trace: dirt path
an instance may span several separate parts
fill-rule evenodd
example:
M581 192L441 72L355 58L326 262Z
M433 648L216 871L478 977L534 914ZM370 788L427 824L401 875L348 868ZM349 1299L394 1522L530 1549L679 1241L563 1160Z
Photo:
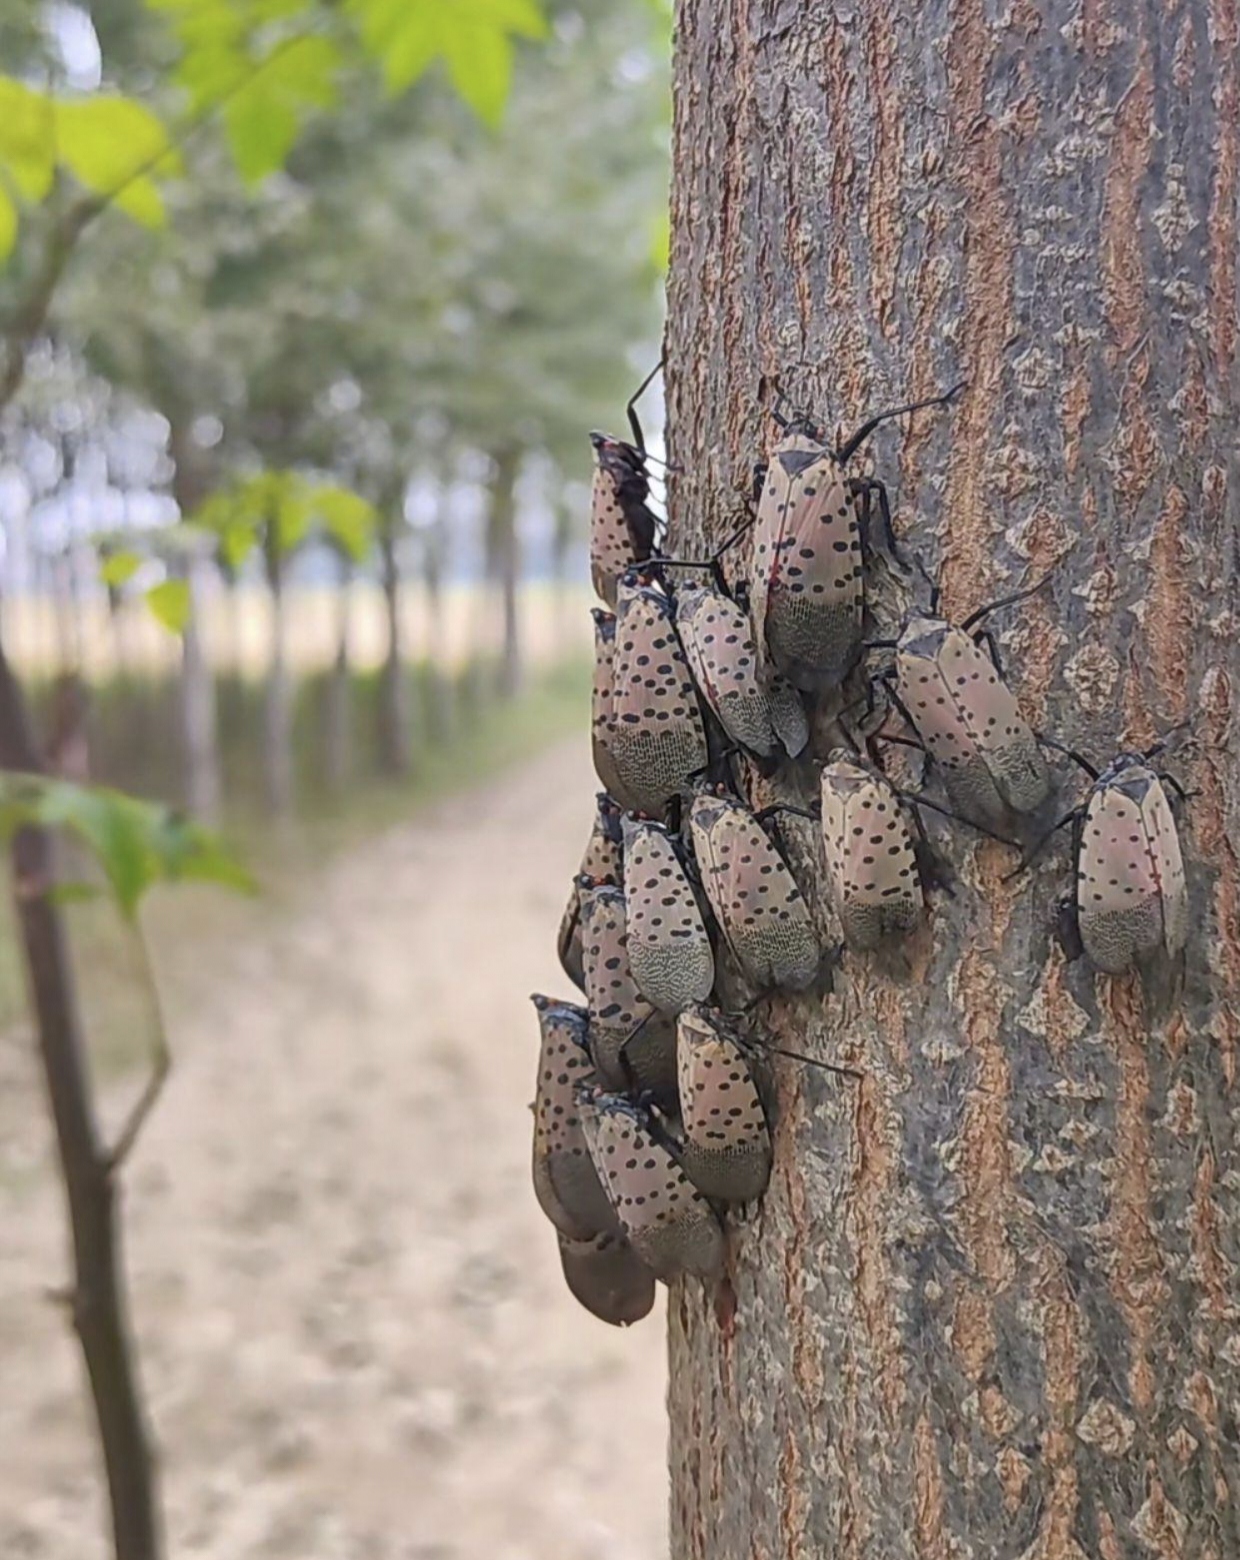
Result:
M127 1172L129 1261L147 1390L163 1451L170 1556L233 1560L653 1560L666 1550L662 1320L619 1334L580 1312L562 1288L553 1241L528 1191L528 1113L536 1045L530 990L564 991L552 948L562 891L588 829L593 787L581 744L552 751L498 784L440 808L329 865L307 885L296 912L253 941L226 948L202 999L171 1017L178 1062L171 1088ZM39 1292L63 1275L60 1203L41 1166L15 1173L12 1159L0 1180L0 1547L4 1560L104 1560L103 1518L75 1351L57 1313Z

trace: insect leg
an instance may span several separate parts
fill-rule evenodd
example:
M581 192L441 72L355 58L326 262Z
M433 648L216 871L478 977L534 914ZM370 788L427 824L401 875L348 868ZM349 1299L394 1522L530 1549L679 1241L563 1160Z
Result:
M927 893L934 887L941 888L951 899L956 897L950 867L932 846L926 833L923 819L915 806L909 806L917 837L914 847L914 857L923 891ZM917 799L909 793L897 792L901 799L911 804Z
M896 791L900 797L917 807L927 807L949 819L963 824L988 837L1013 848L1019 848L1018 843L989 829L962 815L917 793L905 791Z
M642 382L629 401L626 408L627 416L637 449L644 455L646 450L642 429L636 411L636 405L655 378L664 367L665 358L661 355L659 361Z
M1041 744L1070 757L1093 781L1097 781L1099 774L1098 769L1077 752L1056 739L1041 733L1035 733L1036 740Z
M1013 880L1029 869L1055 834L1070 823L1076 824L1084 817L1084 807L1077 807L1063 817L1037 841L1032 849L1012 871L1005 875L1002 881L1007 882Z
M944 394L886 409L871 418L835 452L835 459L839 465L845 464L870 435L884 422L905 414L932 406L947 404L964 388L966 382L962 381Z
M899 563L906 564L906 560L900 549L893 529L888 491L884 483L875 478L851 479L849 489L864 506L861 510L861 532L863 545L868 557L873 551L872 525L875 501L882 526L883 540L889 554Z
M983 629L973 636L976 644L984 644L989 653L996 671L1001 679L1005 679L1005 672L999 647L993 632L989 629Z

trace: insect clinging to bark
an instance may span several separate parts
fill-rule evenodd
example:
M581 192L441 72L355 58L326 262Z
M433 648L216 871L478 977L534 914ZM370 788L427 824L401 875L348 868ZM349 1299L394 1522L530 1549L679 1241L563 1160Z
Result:
M1041 590L1044 582L976 610L958 626L937 615L937 590L928 612L910 614L897 640L871 641L871 647L896 649L894 680L885 684L937 768L953 806L969 821L990 832L1009 827L1012 815L1034 812L1046 799L1050 789L1050 774L1037 740L1005 682L994 636L976 626L990 613Z
M688 784L690 775L707 765L709 757L703 720L685 656L675 629L669 597L638 571L631 571L621 579L617 608L612 715L609 749L620 784L632 810L657 816Z
M616 1227L612 1207L600 1184L585 1143L575 1092L578 1084L595 1084L597 1075L589 1052L586 1009L536 994L531 999L538 1013L541 1035L535 1099L532 1172L535 1195L545 1215L562 1234L573 1240L586 1240Z
M813 983L821 963L821 951L808 907L789 869L755 815L740 801L702 789L693 800L690 816L691 835L703 887L721 931L746 978L760 991L781 987L800 991Z
M916 926L923 912L924 899L913 840L896 790L874 765L867 765L845 748L833 749L821 774L822 837L830 896L849 946L858 951L873 950L889 939L906 934Z
M677 1053L683 1136L680 1158L692 1182L707 1195L728 1202L747 1202L762 1195L770 1178L772 1145L765 1107L747 1060L745 1047L716 1010L696 1005L680 1014L677 1029Z
M1087 800L1056 823L1055 830L1072 823L1076 877L1075 893L1062 907L1061 924L1066 931L1070 952L1084 951L1099 970L1116 976L1134 967L1143 968L1162 956L1174 961L1187 946L1189 916L1185 871L1176 823L1166 786L1186 796L1178 782L1150 766L1165 744L1159 743L1145 753L1121 752L1101 773L1078 754L1065 749L1092 779ZM1049 833L1032 851L1023 866L1032 861L1049 838Z
M558 1232L558 1240L562 1271L569 1290L582 1306L599 1319L615 1326L626 1327L644 1318L652 1308L655 1296L655 1277L621 1232L616 1221L616 1228L585 1241L574 1241Z
M714 983L714 959L709 937L694 893L668 828L651 820L625 816L622 826L628 957L634 978L644 997L665 1013L674 1015L690 1004L706 1000Z
M673 1144L646 1107L616 1094L584 1091L580 1103L587 1142L599 1177L609 1194L623 1230L634 1250L659 1278L669 1279L683 1270L706 1278L719 1271L725 1251L721 1222L708 1201L688 1177Z
M809 740L806 712L796 691L777 671L761 676L758 653L749 619L739 604L713 585L691 584L675 590L675 621L695 683L729 738L744 748L766 759L783 750L794 757L801 753Z
M595 882L619 885L622 879L622 852L621 811L617 803L606 793L597 793L594 825L560 923L557 945L561 965L569 979L582 990L586 989L582 959L581 908L581 879L585 878Z
M626 902L622 889L582 881L583 933L583 962L589 1008L589 1034L591 1053L603 1084L622 1091L635 1085L665 1100L674 1100L676 1084L674 1031L666 1018L640 993L629 958Z
M958 385L946 394L886 410L873 417L836 451L830 448L821 429L807 415L784 416L777 410L771 412L784 434L765 468L758 467L761 483L755 524L749 587L750 604L760 659L768 660L796 686L813 693L838 685L849 673L861 652L865 601L864 578L872 504L876 499L890 544L894 547L885 487L871 479L846 479L841 470L869 435L885 420L931 405L945 404L963 387Z
M592 582L597 593L613 610L617 603L617 582L625 570L652 557L659 522L647 502L649 494L648 456L635 405L663 366L661 361L644 381L627 404L627 415L633 435L632 443L595 432L590 435L596 462L591 498L590 559Z

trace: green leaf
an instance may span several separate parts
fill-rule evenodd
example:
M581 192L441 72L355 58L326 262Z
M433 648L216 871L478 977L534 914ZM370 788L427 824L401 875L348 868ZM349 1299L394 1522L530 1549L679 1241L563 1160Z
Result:
M179 634L183 632L190 619L191 602L190 589L187 581L178 579L167 579L146 592L146 601L156 619L173 633Z
M297 138L299 123L296 113L284 103L269 95L252 90L239 94L224 111L229 143L238 171L247 183L256 185L283 165Z
M52 886L47 895L48 899L54 904L67 905L95 900L100 896L100 889L95 885L82 882L63 882Z
M348 9L359 18L365 46L380 59L388 88L395 93L408 87L438 58L444 58L456 90L485 123L498 125L508 96L512 66L512 37L542 38L548 33L547 22L536 0L415 0L349 0Z
M113 200L115 206L143 226L153 230L166 225L167 215L162 196L152 181L146 177L138 177L117 192Z
M140 555L129 551L113 551L102 559L99 566L101 578L106 585L115 588L123 587L142 566L143 560Z
M133 920L142 896L158 881L202 880L252 892L253 879L212 833L164 806L148 803L107 788L89 787L39 776L0 774L0 823L7 832L24 824L65 829L83 841L99 863L115 901L126 918ZM86 883L63 883L50 890L55 898L66 902L87 897L94 891Z
M46 95L35 91L10 77L0 77L0 167L23 197L33 203L43 200L51 188L55 166L52 102Z
M179 155L170 146L164 125L151 111L131 99L106 94L55 103L54 110L58 159L86 188L108 197L123 195L136 184L140 185L149 173L171 174L180 171ZM137 206L142 209L145 198L139 196Z
M15 204L1 186L0 188L0 263L6 260L14 248L18 232L18 213Z
M345 554L355 562L361 562L365 557L374 539L377 523L377 516L372 506L359 495L346 489L329 485L314 488L311 501L327 532Z
M484 123L495 129L501 122L510 87L512 67L512 45L504 32L479 25L454 23L444 40L443 46L453 84L460 95Z

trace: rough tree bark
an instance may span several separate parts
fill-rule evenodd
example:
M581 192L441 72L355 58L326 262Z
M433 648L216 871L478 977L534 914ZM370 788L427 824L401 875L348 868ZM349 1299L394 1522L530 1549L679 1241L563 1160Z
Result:
M1149 1018L1136 983L1067 964L1048 934L1051 905L1070 877L1064 846L1019 882L1003 883L1012 852L943 832L962 882L911 946L905 980L848 957L825 1004L774 1003L771 1027L790 1041L861 1068L861 1085L779 1063L776 1173L764 1205L740 1232L719 1291L681 1281L670 1302L673 1556L955 1560L1220 1560L1240 1554L1240 1247L1235 1079L1240 1025L1240 789L1233 711L1237 677L1237 175L1240 168L1240 62L1236 0L930 0L926 5L680 0L675 72L674 232L667 355L676 542L722 537L739 514L735 491L774 435L760 403L773 375L830 421L855 425L867 411L969 379L958 410L889 429L873 442L875 469L893 483L899 532L942 576L946 611L959 615L1059 564L1049 591L996 620L1017 690L1033 721L1101 759L1192 721L1171 767L1198 791L1183 832L1194 914L1183 1001L1168 1019Z

